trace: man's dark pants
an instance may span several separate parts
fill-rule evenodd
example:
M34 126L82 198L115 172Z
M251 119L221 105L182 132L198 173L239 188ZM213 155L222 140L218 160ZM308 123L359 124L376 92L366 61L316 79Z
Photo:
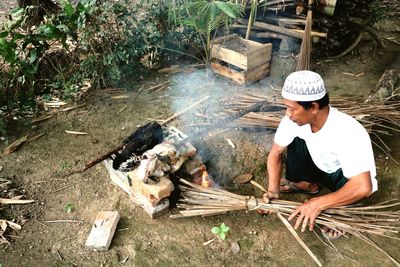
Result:
M338 169L338 170L332 173L326 173L318 168L314 163L308 150L305 142L303 139L296 137L291 144L287 148L286 171L286 179L293 182L306 181L306 182L322 184L332 191L336 191L342 187L348 180L343 174L342 169Z

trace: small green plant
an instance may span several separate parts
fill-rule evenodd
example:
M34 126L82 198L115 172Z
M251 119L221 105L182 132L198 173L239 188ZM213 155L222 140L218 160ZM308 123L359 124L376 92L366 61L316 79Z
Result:
M180 2L172 1L173 4L169 6L169 18L174 22L193 29L200 36L205 55L205 63L210 64L211 56L211 41L215 35L217 30L225 25L227 27L233 19L236 19L242 16L243 12L242 6L240 4L236 3L221 1L188 0L184 0Z
M229 232L230 228L223 223L220 223L222 224L218 227L213 227L211 230L211 232L217 235L218 235L221 240L225 240L226 238L227 233Z
M67 162L65 161L64 163L63 161L60 167L60 170L63 171L64 171L70 168L72 166Z
M64 210L68 213L72 213L75 209L73 204L71 203L67 203L65 207L64 206Z

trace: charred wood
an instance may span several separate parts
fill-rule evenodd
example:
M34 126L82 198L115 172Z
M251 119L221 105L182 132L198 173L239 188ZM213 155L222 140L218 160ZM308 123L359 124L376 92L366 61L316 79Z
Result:
M130 169L139 164L139 162L135 159L146 151L152 148L163 141L163 134L161 125L156 122L151 122L140 127L126 139L123 142L125 145L121 151L115 154L115 157L113 161L113 168L117 170L122 168L125 169Z
M162 128L161 125L156 122L152 122L140 127L133 133L123 141L124 142L113 149L94 160L90 161L85 164L85 168L81 171L83 172L96 165L106 159L114 155L113 168L118 170L124 162L127 167L131 166L137 166L138 162L134 160L134 156L139 156L149 149L153 148L153 147L161 142L163 138ZM133 163L128 163L131 161Z

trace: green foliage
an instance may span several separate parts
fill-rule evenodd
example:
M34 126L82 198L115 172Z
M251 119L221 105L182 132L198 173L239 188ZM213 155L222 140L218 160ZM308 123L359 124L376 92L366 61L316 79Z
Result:
M146 74L146 69L150 68L155 65L168 59L169 54L164 50L170 48L178 49L183 46L185 42L190 43L191 36L184 38L185 33L169 23L166 5L168 1L159 1L148 4L144 3L139 3L134 5L127 3L106 3L94 9L94 14L90 26L82 34L80 42L85 55L80 68L80 78L91 79L96 87L113 86L119 86L126 83L126 81L135 80Z
M63 171L67 170L71 168L71 164L65 161L64 163L63 161L60 167L60 170Z
M369 5L370 17L372 23L373 23L386 20L391 18L392 17L394 18L399 16L398 10L396 13L396 9L390 2L380 1L374 1Z
M64 208L64 210L68 213L72 213L75 209L74 205L71 203L67 203Z
M52 43L58 42L62 44L64 49L68 49L67 41L68 37L76 41L77 37L77 30L90 12L87 6L80 3L74 8L70 2L65 2L61 13L48 18L35 27L29 27L26 29L25 21L29 14L30 6L23 8L19 8L13 11L12 18L8 23L4 25L4 29L0 33L0 59L2 58L4 64L1 69L7 69L1 75L0 80L2 81L3 89L2 94L5 99L1 99L0 104L11 104L3 102L7 99L15 102L31 98L34 91L36 75L38 71L40 62L44 58Z
M11 18L0 31L0 106L8 108L21 107L27 105L35 105L35 96L44 94L43 99L55 96L67 99L74 98L79 90L83 80L90 82L92 88L112 86L126 86L147 74L147 70L161 64L170 64L178 54L183 54L188 47L204 45L206 58L209 59L211 34L225 23L241 13L238 5L223 1L162 1L140 1L134 4L127 0L123 1L113 0L108 1L82 0L75 4L70 0L62 0L60 13L45 16L33 25L29 17L37 6L29 6L12 10ZM176 14L176 18L172 19L171 14Z
M226 236L230 229L230 227L227 227L224 223L220 223L222 224L218 227L213 227L211 231L211 232L217 235L218 235L218 236L221 240L225 240L226 238Z
M210 63L210 57L212 33L216 31L219 28L225 25L227 26L231 20L239 17L242 13L242 5L230 2L220 1L192 0L191 1L183 0L177 4L170 6L170 19L176 23L191 28L200 35L201 39L202 39L206 63Z

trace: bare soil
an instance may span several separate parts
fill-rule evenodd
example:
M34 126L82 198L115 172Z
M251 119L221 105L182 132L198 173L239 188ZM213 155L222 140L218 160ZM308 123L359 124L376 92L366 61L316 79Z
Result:
M36 125L29 124L30 119L18 118L11 135L7 138L8 144L30 131L45 132L45 136L24 146L18 151L8 156L0 155L0 165L4 167L0 174L0 178L11 180L13 184L11 188L2 189L2 197L9 193L10 189L16 189L16 194L23 193L27 199L36 199L34 204L8 206L0 211L1 215L23 225L22 230L9 232L7 237L12 244L0 246L0 265L5 266L288 266L309 266L315 264L275 216L262 217L255 213L235 212L224 215L203 218L171 219L168 214L153 220L140 208L133 204L126 193L112 182L104 166L100 164L82 174L68 175L71 171L81 169L86 161L93 159L114 147L138 127L153 119L165 119L176 112L207 95L211 95L211 101L171 123L190 136L198 136L193 143L198 149L215 181L225 189L243 194L263 195L250 185L236 186L231 181L232 177L245 173L254 173L256 181L266 185L265 170L265 160L271 145L273 132L232 129L220 133L223 127L205 130L189 126L196 118L195 113L212 114L220 109L219 101L236 93L256 92L276 94L293 63L292 59L273 58L270 77L245 88L221 77L212 78L202 71L166 76L156 76L134 88L127 88L129 98L117 99L101 91L94 92L86 99L86 107L69 112L61 113ZM368 50L370 46L367 42L354 54L336 60L318 61L316 67L325 79L330 95L367 95L391 61L399 52L399 47L390 42L384 50ZM320 242L311 231L299 234L325 266L391 266L393 262L370 246L355 238L342 238L333 242L341 252L354 260L344 258ZM121 219L109 250L104 252L95 252L87 250L84 245L97 212L107 210L120 211ZM363 203L368 204L399 197L399 181L400 167L376 150L376 157L380 190ZM226 241L217 240L206 246L202 242L214 239L211 228L223 222L231 228ZM375 242L395 258L400 260L399 242L376 237ZM170 88L158 92L137 91L141 86L150 87L152 83L168 79L174 82ZM399 135L385 139L395 160L400 161L400 148ZM287 199L301 201L307 199L306 195L286 195ZM235 255L230 248L232 242L238 242L241 251ZM66 130L83 131L91 134L82 136L67 134ZM68 214L64 208L69 203L73 204L75 210ZM357 78L342 73L360 73L365 74ZM225 138L230 138L237 148L230 147ZM52 220L73 220L74 222L47 222ZM6 143L2 141L0 149L4 150Z

